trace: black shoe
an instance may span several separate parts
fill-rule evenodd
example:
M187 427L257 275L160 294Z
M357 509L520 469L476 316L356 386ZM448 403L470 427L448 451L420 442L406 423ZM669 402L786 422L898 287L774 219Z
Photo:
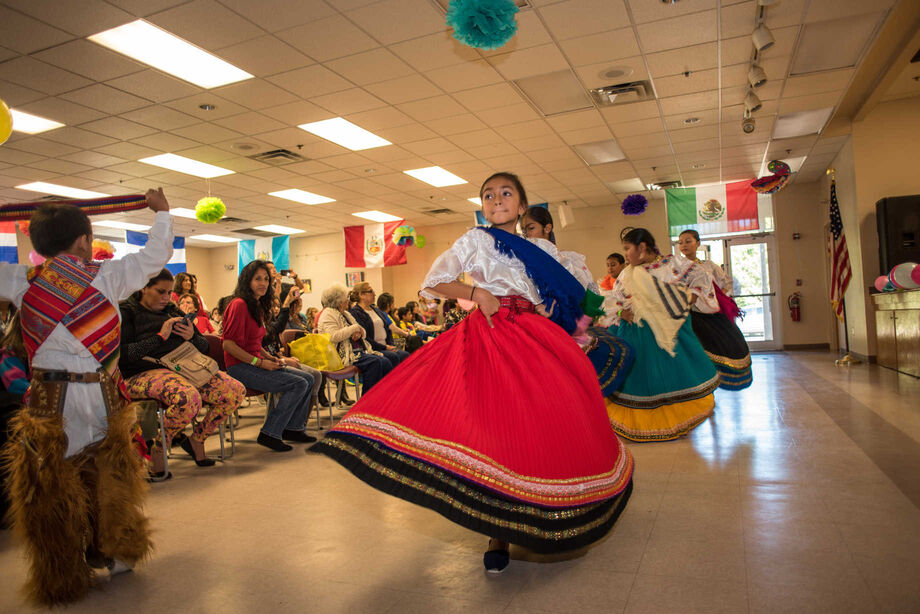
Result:
M483 562L487 573L494 574L501 574L509 564L510 560L510 554L508 549L496 549L485 552L483 556ZM492 543L490 539L490 548Z
M197 459L189 438L185 437L180 443L181 448L192 457L198 467L209 467L215 465L216 461L213 459L207 457L201 460Z
M313 443L318 440L314 437L302 431L284 429L282 435L282 440L291 441L301 443Z
M155 482L170 480L173 476L171 472L156 472L148 470L147 482L153 483Z
M257 439L257 443L274 451L279 452L284 452L292 450L292 446L285 444L281 439L275 438L264 433L260 433Z
M349 407L353 406L356 402L347 398L343 396L343 397L340 402L342 406Z

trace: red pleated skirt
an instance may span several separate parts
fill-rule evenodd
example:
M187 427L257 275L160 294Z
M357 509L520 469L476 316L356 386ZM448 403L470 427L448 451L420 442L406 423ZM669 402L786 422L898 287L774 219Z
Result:
M431 508L472 529L541 551L559 551L581 546L602 536L612 525L629 496L633 466L632 457L611 429L594 367L579 346L556 324L532 312L532 304L503 300L503 308L492 317L493 328L479 310L405 360L369 391L315 449L338 461L362 479L383 491Z

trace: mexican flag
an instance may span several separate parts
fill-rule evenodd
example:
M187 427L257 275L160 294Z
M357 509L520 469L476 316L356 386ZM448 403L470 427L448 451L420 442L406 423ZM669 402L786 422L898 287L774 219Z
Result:
M255 260L273 261L276 271L290 270L289 243L291 238L287 235L268 237L251 240L243 240L238 243L238 262L240 271L249 263Z
M404 224L404 220L360 226L344 227L344 234L346 250L345 255L345 266L351 268L378 268L406 264L406 246L396 246L392 240L395 229Z
M750 181L686 188L666 189L666 201L670 236L676 236L684 230L695 229L702 235L713 235L737 232L758 230L760 226L759 218L758 195L750 186Z

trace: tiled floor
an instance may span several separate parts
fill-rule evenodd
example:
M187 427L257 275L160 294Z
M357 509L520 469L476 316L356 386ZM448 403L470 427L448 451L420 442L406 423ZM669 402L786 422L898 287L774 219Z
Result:
M232 461L204 470L181 458L173 464L174 480L153 486L148 509L156 527L156 554L144 568L117 578L66 612L382 612L709 612L919 612L920 598L920 381L873 366L836 368L828 353L756 354L753 387L741 393L718 392L716 415L682 441L631 446L637 460L634 496L610 537L586 551L553 561L513 550L513 563L503 576L486 577L480 564L486 539L456 526L433 513L376 492L327 459L301 453L274 454L244 443ZM0 613L25 610L12 589L23 581L24 564L7 531L0 534ZM251 438L256 429L249 425L240 435Z

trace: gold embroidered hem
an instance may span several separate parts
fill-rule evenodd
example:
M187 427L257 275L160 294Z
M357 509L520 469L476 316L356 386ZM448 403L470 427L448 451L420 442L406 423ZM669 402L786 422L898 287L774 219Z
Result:
M607 411L613 430L626 439L639 442L664 441L676 439L686 434L714 413L714 395L710 393L702 398L659 406L654 409L635 409L623 406L607 400Z

